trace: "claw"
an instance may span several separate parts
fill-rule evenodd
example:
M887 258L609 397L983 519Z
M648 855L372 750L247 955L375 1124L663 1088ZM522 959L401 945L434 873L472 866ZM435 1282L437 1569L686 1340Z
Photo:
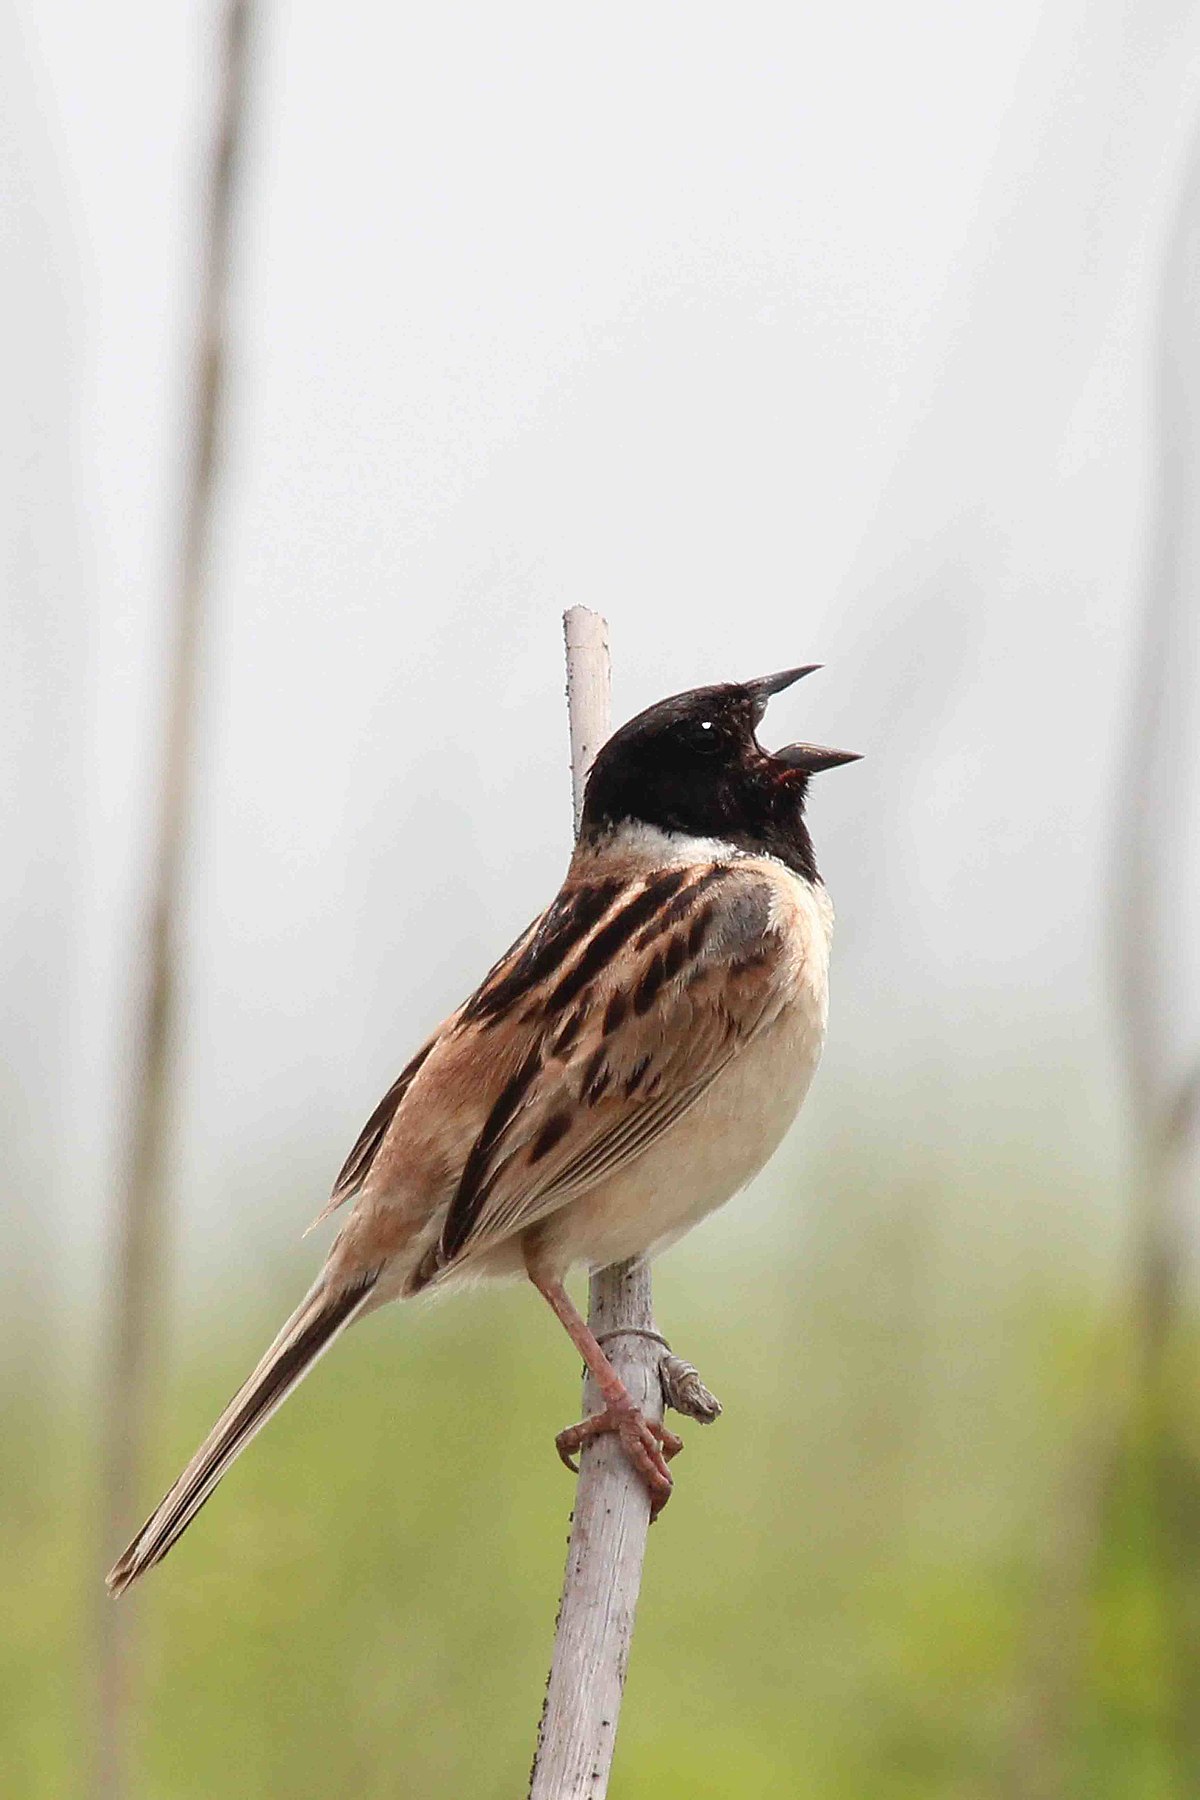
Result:
M598 1436L612 1432L618 1436L626 1454L649 1491L652 1523L671 1495L673 1483L667 1464L683 1447L681 1439L661 1423L649 1419L631 1403L627 1406L611 1404L602 1411L559 1433L555 1440L558 1453L565 1466L577 1473L576 1453Z
M581 1427L575 1427L560 1432L555 1439L556 1450L563 1464L577 1476L580 1472L579 1465L574 1459L574 1454L581 1446L581 1441L576 1441L575 1436Z

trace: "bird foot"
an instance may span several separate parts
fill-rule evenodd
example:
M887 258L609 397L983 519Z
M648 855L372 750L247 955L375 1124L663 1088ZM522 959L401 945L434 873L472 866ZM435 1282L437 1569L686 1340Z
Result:
M617 1435L627 1456L647 1487L650 1497L652 1523L670 1497L674 1485L666 1463L683 1448L681 1439L660 1422L649 1419L630 1401L624 1402L612 1402L602 1411L559 1433L556 1439L558 1454L566 1466L578 1474L575 1454L598 1436L611 1432Z

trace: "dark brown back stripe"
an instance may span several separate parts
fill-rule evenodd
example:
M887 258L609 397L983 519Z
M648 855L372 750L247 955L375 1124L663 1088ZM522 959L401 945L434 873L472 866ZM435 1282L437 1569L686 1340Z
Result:
M680 971L691 953L687 940L679 933L671 938L666 950L664 960L664 972L667 980L673 979Z
M607 1091L612 1081L612 1072L608 1065L600 1067L594 1077L587 1086L585 1096L588 1105L596 1105Z
M584 1004L573 1010L559 1029L550 1046L553 1055L563 1057L578 1036L588 1007Z
M360 1188L367 1175L390 1125L415 1076L432 1050L435 1039L431 1039L414 1056L398 1076L366 1123L338 1176L332 1191L334 1200L343 1200Z
M649 1010L665 979L665 964L661 954L656 953L651 959L638 982L634 995L634 1006L636 1014L643 1015Z
M706 903L696 914L691 923L687 940L687 954L690 959L696 957L704 942L712 923L715 909L711 903Z
M541 1044L535 1041L520 1066L501 1091L467 1157L459 1184L448 1211L441 1238L440 1250L443 1259L449 1260L463 1247L484 1202L492 1157L505 1131L515 1115L541 1066Z
M726 880L731 872L726 865L715 865L677 894L663 909L661 913L639 937L639 947L646 947L663 931L668 930L688 914L699 897L716 885Z
M603 1018L602 1031L605 1036L609 1035L621 1025L628 1012L628 1001L624 992L619 989L610 998Z
M627 1097L631 1096L640 1084L650 1065L651 1060L650 1055L645 1055L632 1068L625 1082L624 1090Z
M531 1147L529 1158L530 1165L540 1161L562 1138L570 1128L572 1116L570 1112L564 1111L552 1116L538 1133Z
M584 1069L580 1079L580 1095L589 1098L589 1092L606 1061L607 1051L602 1045L590 1058Z
M552 903L530 942L511 965L504 958L471 999L461 1015L464 1022L483 1020L493 1024L506 1010L547 979L600 920L626 884L616 877L580 888Z
M544 1006L545 1017L551 1018L574 1000L586 984L605 968L629 939L668 903L686 878L687 869L665 871L650 880L645 889L629 902L595 933L574 966L559 982L549 995Z

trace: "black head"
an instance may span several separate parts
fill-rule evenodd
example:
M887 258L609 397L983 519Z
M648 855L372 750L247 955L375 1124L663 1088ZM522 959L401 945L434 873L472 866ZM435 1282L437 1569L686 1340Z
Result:
M771 696L814 671L813 664L752 682L696 689L661 701L622 726L602 747L587 782L581 829L583 839L632 821L668 831L724 840L744 849L772 854L811 880L818 878L802 808L812 774L856 760L857 755L799 743L774 753L764 752L755 735Z

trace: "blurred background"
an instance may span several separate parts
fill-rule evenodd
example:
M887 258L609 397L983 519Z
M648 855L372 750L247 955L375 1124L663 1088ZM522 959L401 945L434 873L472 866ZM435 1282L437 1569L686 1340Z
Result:
M821 660L826 673L775 703L766 733L860 749L865 761L816 785L812 830L838 914L829 1050L801 1124L763 1178L658 1265L659 1321L726 1403L712 1431L690 1428L677 1499L652 1539L612 1789L618 1800L1018 1800L1192 1796L1200 1789L1200 1456L1193 1137L1200 1047L1200 439L1200 17L1194 3L1021 0L999 9L914 5L342 8L17 2L0 18L4 413L0 416L3 1206L0 1263L0 1781L21 1800L521 1794L551 1645L571 1489L549 1442L578 1409L576 1366L537 1298L513 1288L369 1319L300 1391L114 1627L100 1577L303 1289L324 1246L298 1242L368 1111L417 1043L554 891L570 846L560 611L582 601L610 618L618 719L678 688ZM191 693L171 931L153 936L166 746ZM114 1341L134 1308L148 1380L143 1443L113 1433ZM129 1297L130 1165L148 1217L147 1292ZM212 182L221 118L235 139L226 208ZM227 315L222 361L199 353L214 307ZM241 99L228 71L230 19L244 28Z

